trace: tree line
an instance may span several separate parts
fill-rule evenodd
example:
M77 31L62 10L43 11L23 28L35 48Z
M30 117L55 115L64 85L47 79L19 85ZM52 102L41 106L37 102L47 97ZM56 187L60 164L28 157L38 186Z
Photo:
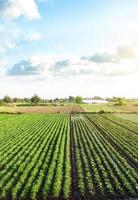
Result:
M36 94L35 94L30 98L19 98L15 97L13 98L8 95L4 96L4 98L0 100L0 105L14 103L20 103L31 104L48 103L65 103L69 102L76 103L80 104L83 103L83 97L79 96L73 97L75 96L70 96L67 98L63 98L47 99L43 99L39 96ZM126 105L126 99L123 97L119 97L105 98L105 99L99 96L95 96L91 99L96 100L106 100L108 102L115 102L116 105Z
M3 99L0 100L0 104L5 104L20 103L30 103L34 104L45 103L60 103L71 102L82 103L83 99L81 96L75 96L77 97L69 96L69 98L63 98L47 99L43 99L39 96L36 94L34 95L30 98L19 98L15 97L13 98L8 95L5 95Z

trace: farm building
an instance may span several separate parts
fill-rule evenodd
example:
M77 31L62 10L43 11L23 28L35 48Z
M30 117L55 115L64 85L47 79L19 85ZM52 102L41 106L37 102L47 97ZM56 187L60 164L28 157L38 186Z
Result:
M107 101L105 100L97 100L90 98L84 98L83 101L83 103L92 104L96 104L107 103Z

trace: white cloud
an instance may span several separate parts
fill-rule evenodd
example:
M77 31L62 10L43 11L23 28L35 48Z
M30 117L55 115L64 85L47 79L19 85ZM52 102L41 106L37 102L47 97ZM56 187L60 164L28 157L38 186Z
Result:
M0 79L2 75L3 76L4 76L6 71L6 67L8 63L9 62L5 59L0 59Z
M39 32L35 32L31 34L26 37L26 40L31 41L38 41L42 39L42 36Z
M4 47L0 47L0 54L2 54L6 53L6 49Z
M88 97L93 95L110 96L123 96L136 97L137 95L138 58L128 59L123 59L118 63L98 63L92 62L85 60L81 60L79 56L63 55L65 56L53 55L43 55L35 55L26 60L22 60L9 68L7 72L9 76L5 76L5 81L0 77L0 84L3 84L3 93L4 95L7 90L9 95L18 96L22 95L27 96L33 95L33 93L38 93L40 96L48 98L49 97L65 97L71 95L80 95ZM24 93L18 93L18 91L24 91ZM11 84L7 83L11 82Z
M54 48L57 52L58 51L65 49L63 47L63 45L58 44L54 46Z
M30 20L36 19L41 17L40 16L37 5L35 1L36 0L5 0L2 6L2 13L3 17L10 20L23 16Z
M4 31L4 26L0 25L0 33Z
M11 49L11 50L15 48L16 46L17 45L13 42L7 40L6 42L5 40L5 46L7 49Z
M119 46L117 49L117 54L120 58L121 59L132 58L137 56L136 53L136 49L135 45L121 45L123 46Z
M0 31L1 29L0 33L0 57L3 54L7 53L7 52L12 50L16 48L17 46L17 44L21 36L21 34L20 30L16 24L14 23L6 23L2 25L0 23L0 28L1 26Z
M8 69L8 75L15 76L27 76L25 75L33 76L31 75L46 77L46 78L50 76L55 77L64 77L68 78L75 77L84 76L88 77L89 76L94 77L92 76L99 77L109 77L125 76L129 74L134 74L138 73L138 69L137 66L138 60L137 58L133 59L126 59L122 60L118 63L98 63L92 62L88 60L83 60L78 56L67 56L47 55L35 55L26 60L23 60Z
M110 54L106 52L105 52L101 54L97 53L92 56L88 56L86 57L84 56L80 59L85 60L85 59L90 61L92 61L90 62L101 63L115 63L119 62L119 57L115 55Z
M7 73L8 75L13 76L27 76L40 75L44 75L48 76L50 70L54 64L56 57L57 56L49 55L46 56L42 55L34 55L28 59L19 61L19 62L9 68L8 67Z
M136 57L138 57L138 49L136 44L134 45L135 44L130 44L128 45L124 45L118 46L115 50L115 52L111 54L111 53L106 52L102 53L97 53L93 55L89 56L83 56L82 55L81 60L86 60L91 62L100 63L98 64L102 63L100 64L107 63L118 63L122 61L120 60L128 59L132 59Z
M47 2L49 0L36 0L39 2Z

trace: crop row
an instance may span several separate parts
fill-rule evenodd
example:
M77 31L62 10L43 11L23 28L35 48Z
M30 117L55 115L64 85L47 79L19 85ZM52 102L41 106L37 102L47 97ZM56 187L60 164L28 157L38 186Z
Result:
M130 160L135 163L138 163L138 145L137 147L138 142L138 138L136 134L130 131L125 128L120 126L115 123L108 120L97 114L98 115L94 114L96 115L87 115L92 122L94 122L101 131L104 132L105 137L112 142L113 145L121 151L127 156L128 156L128 161Z
M75 148L74 152L76 152L76 160L77 182L79 190L77 195L84 196L92 197L106 198L110 197L111 198L134 196L138 195L137 194L137 187L138 175L133 167L132 168L116 149L115 149L99 130L84 116L80 115L80 118L74 115L71 119L72 119L72 123L75 141Z
M134 132L136 134L138 134L138 124L135 122L129 121L131 120L123 119L121 116L120 118L118 113L118 115L108 114L102 114L102 116L121 126L129 130L133 133ZM129 115L131 115L130 113Z
M0 122L1 122L15 116L15 115L10 114L6 115L8 114L0 114Z
M68 116L64 115L35 115L29 116L23 115L19 121L15 118L10 124L0 130L3 130L2 134L0 134L0 138L2 141L0 148L0 198L33 198L41 197L45 198L49 196L57 197L61 195L61 196L68 197L70 190L70 140L69 123ZM27 122L24 126L22 125L25 117ZM11 125L14 121L15 127L16 128L12 128ZM12 136L10 130L10 128L12 131ZM6 136L3 132L7 133Z
M24 114L20 115L10 115L6 118L5 114L0 116L0 199L33 199L66 198L73 198L77 199L81 198L90 199L111 199L126 198L130 197L134 198L138 196L138 175L137 171L138 159L138 146L137 148L138 139L137 134L124 126L123 127L120 121L109 115L89 114L73 114L69 115L65 114Z

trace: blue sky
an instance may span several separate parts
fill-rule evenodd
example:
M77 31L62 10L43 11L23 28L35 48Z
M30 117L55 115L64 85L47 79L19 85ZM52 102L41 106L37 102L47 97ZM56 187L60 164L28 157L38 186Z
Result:
M132 0L65 0L2 0L0 3L0 90L0 98L7 94L14 96L30 96L36 93L41 96L47 98L62 97L66 97L70 95L78 95L90 97L96 95L105 96L115 96L138 97L137 89L138 79L138 11L138 0Z

